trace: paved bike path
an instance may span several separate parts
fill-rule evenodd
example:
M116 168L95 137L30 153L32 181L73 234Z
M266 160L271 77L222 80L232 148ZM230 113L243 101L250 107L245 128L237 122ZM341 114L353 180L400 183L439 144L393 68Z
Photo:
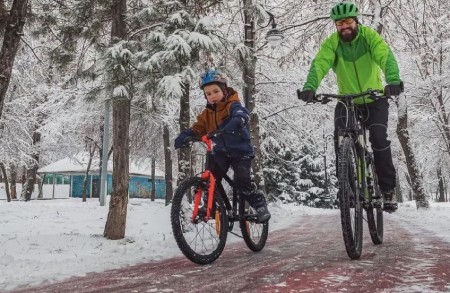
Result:
M287 229L271 232L266 248L261 253L253 253L241 242L227 245L223 254L214 264L201 266L192 263L183 257L132 266L122 269L108 271L101 273L92 273L85 277L76 277L63 282L31 288L16 290L12 292L450 292L450 243L442 241L433 235L416 227L414 231L399 219L389 216L385 216L385 239L382 245L376 246L372 244L366 228L364 237L363 252L360 260L350 260L346 254L341 232L339 214L301 217L296 226Z

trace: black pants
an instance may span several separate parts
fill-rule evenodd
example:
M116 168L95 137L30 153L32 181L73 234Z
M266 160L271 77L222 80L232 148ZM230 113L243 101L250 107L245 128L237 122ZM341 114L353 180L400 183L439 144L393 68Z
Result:
M251 163L252 157L236 158L229 157L225 154L215 154L211 159L210 163L211 170L216 178L217 181L221 181L223 178L223 174L227 172L231 166L234 172L234 176L233 180L237 191L239 193L249 194L253 189L252 187L251 176Z
M254 157L237 157L239 158L230 157L226 154L218 153L211 158L210 168L218 182L222 181L224 172L226 173L230 167L233 169L234 173L233 181L237 192L239 196L243 196L249 203L252 207L257 208L265 204L264 194L257 192L251 181L251 162Z
M369 130L369 139L374 155L374 161L380 188L383 191L390 191L394 189L396 185L396 172L393 165L390 144L390 142L387 138L387 128L389 109L389 104L387 99L380 99L372 103L360 105L357 106L362 124ZM336 157L337 159L338 149L338 129L345 127L346 119L346 111L345 106L341 103L337 103L335 110L335 127L334 134Z

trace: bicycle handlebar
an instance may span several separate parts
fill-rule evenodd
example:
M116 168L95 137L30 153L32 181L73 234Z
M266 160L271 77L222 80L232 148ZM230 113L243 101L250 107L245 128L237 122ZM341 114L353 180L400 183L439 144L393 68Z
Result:
M185 139L182 147L188 147L194 142L204 142L208 147L210 143L210 141L212 138L222 134L225 131L222 129L218 129L214 131L213 131L210 133L205 135L200 138L192 136L189 136Z
M331 101L332 97L334 99L338 99L347 101L351 101L356 98L367 96L373 100L377 100L381 98L389 98L391 97L384 96L382 91L380 90L373 90L369 89L367 91L355 94L346 94L342 95L336 94L326 94L328 93L317 94L313 102L319 102L323 104L326 104Z

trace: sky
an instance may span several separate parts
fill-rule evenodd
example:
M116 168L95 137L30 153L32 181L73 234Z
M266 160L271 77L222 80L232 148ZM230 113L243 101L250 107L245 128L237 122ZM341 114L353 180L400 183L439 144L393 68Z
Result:
M0 187L0 279L0 290L6 290L25 285L36 285L46 282L54 282L74 276L82 276L92 272L99 272L145 262L155 261L182 255L172 235L170 223L170 205L166 207L161 199L152 202L148 199L130 199L128 206L126 237L120 240L108 240L102 237L108 211L108 205L100 206L98 199L90 199L83 203L79 198L64 198L44 200L33 200L29 202L15 201L8 203L5 199L4 189ZM385 217L401 217L406 227L420 226L450 242L450 203L432 203L429 210L416 210L414 202L400 204L399 212ZM313 215L331 213L339 213L339 210L324 210L276 202L269 205L272 216L270 223L270 231L286 228L296 223L301 215ZM243 240L229 233L227 243Z

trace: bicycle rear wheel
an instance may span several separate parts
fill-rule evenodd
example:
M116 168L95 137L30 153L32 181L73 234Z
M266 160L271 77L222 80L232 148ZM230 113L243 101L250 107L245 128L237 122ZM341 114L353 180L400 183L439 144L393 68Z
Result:
M269 221L262 223L257 222L256 210L251 207L248 203L248 201L241 196L239 202L240 227L242 234L244 240L249 249L255 252L261 251L264 247L267 241L269 225Z
M193 177L182 182L175 192L172 203L171 212L171 221L173 233L178 246L184 255L193 262L199 264L208 264L213 262L219 257L223 250L226 242L227 234L228 221L225 204L219 194L214 195L214 204L215 210L211 215L211 219L205 222L204 218L206 215L200 207L207 206L202 195L199 206L199 215L193 222L192 218L194 207L194 198L197 191L201 187L204 193L206 191L205 184L200 177Z
M338 176L339 190L338 196L340 202L341 220L344 242L348 256L352 259L357 259L361 256L363 228L362 223L363 222L362 205L360 197L360 192L358 174L358 168L360 163L353 140L346 136L343 140L339 150L339 162L338 167L339 172Z
M369 178L372 178L372 182L370 182L372 188L369 192L369 203L367 207L367 220L370 234L373 244L377 245L382 244L383 240L384 229L383 224L383 215L381 199L382 199L381 191L378 184L378 180L373 162L370 162L369 167L366 169L371 173Z

